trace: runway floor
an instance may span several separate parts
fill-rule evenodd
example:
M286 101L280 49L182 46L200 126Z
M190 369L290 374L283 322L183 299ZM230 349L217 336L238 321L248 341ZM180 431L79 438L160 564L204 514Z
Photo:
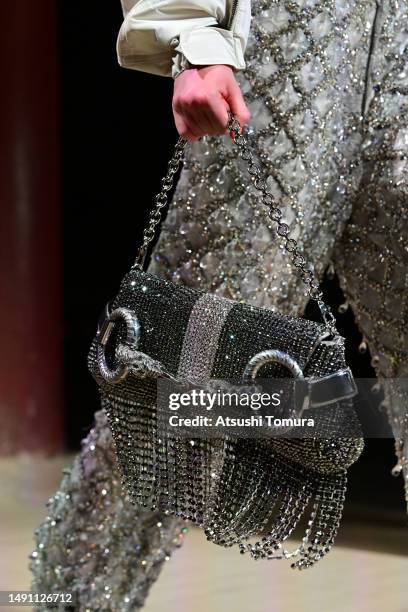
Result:
M337 544L327 558L310 570L301 572L290 569L289 565L280 561L266 562L255 562L233 550L226 550L208 543L198 529L191 528L184 545L166 565L158 582L152 590L144 609L148 612L408 612L408 528L394 525L381 526L361 522L342 524ZM0 516L0 590L29 590L28 556L33 548L32 531L45 515L45 503L60 481L62 467L69 465L72 458L68 455L50 460L21 456L17 459L0 459ZM10 607L11 611L28 611L28 607Z

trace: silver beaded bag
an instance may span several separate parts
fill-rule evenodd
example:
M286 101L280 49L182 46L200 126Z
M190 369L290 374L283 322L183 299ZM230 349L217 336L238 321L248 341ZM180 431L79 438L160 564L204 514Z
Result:
M329 551L339 526L346 487L346 470L362 454L363 442L352 399L357 390L345 360L343 339L337 332L333 315L323 300L321 290L282 217L282 213L267 187L266 180L236 119L230 113L228 126L239 154L247 163L250 176L286 250L307 286L310 298L318 302L324 323L317 323L240 303L173 283L142 270L146 254L155 236L173 179L183 158L186 141L179 139L152 211L135 264L123 279L117 296L106 308L88 356L89 368L98 384L113 436L124 488L134 503L193 521L202 527L208 539L222 546L238 545L242 554L247 552L255 559L287 558L298 569L309 567ZM243 380L249 372L253 380L266 364L269 377L285 377L285 368L305 381L308 406L319 411L319 430L309 437L277 436L263 438L223 435L213 438L165 435L160 427L157 403L159 379L193 382ZM301 544L293 550L286 549L283 543L304 518L306 526ZM334 422L342 434L326 436Z

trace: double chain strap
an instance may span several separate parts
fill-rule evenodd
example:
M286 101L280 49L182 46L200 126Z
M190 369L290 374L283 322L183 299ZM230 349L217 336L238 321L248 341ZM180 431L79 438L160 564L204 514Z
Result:
M308 294L311 299L317 302L327 329L331 335L338 336L334 316L330 308L323 300L323 294L312 269L308 267L305 257L298 249L297 241L289 235L291 228L282 220L283 214L276 200L267 188L267 177L258 164L254 161L254 157L247 140L243 134L238 120L228 110L229 118L227 128L233 137L241 158L247 162L249 174L253 177L253 183L255 187L261 194L261 203L267 208L268 216L276 224L276 233L282 241L285 250L289 253L293 265L298 271L301 278L306 285ZM184 156L184 152L187 141L180 137L177 142L172 156L168 164L168 170L162 181L161 191L155 197L156 205L150 213L147 226L144 230L142 244L138 251L133 268L143 269L144 262L150 245L154 239L162 214L162 209L166 207L168 202L168 193L173 187L174 177Z

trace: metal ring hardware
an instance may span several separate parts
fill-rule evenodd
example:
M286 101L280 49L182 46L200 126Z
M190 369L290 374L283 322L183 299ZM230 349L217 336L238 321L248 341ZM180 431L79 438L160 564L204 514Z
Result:
M116 322L121 321L126 325L126 336L123 342L130 347L136 349L140 340L141 329L139 321L136 315L128 309L124 308L118 308L109 313L109 309L107 306L106 316L98 330L97 341L97 357L100 373L104 380L110 383L116 384L123 380L127 375L130 368L126 365L119 362L114 370L108 366L105 353L105 348L113 330Z
M269 363L277 363L285 367L290 371L294 378L303 378L303 374L302 370L297 362L285 352L278 350L265 350L252 357L245 368L243 377L255 379L260 369Z

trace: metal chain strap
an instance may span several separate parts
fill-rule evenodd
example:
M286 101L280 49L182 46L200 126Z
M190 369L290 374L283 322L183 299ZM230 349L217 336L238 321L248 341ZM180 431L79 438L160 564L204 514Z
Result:
M229 118L227 126L228 131L232 134L240 156L248 165L248 172L253 178L254 187L261 193L261 201L267 209L269 218L276 224L276 232L283 241L283 247L290 255L292 263L299 272L302 281L306 284L309 297L317 302L327 329L333 336L338 336L334 316L330 308L323 300L323 294L317 281L313 270L308 267L304 255L299 251L296 240L289 235L291 228L282 220L283 214L275 198L267 188L267 178L255 160L247 140L241 131L241 126L237 119L228 110ZM138 252L134 266L142 270L148 248L155 236L157 227L161 219L161 211L168 203L168 193L174 184L174 177L183 158L187 141L179 137L173 155L169 162L167 174L162 180L162 188L159 194L155 197L156 205L149 215L148 224L143 233L143 242Z
M162 216L162 209L166 207L168 202L168 192L172 189L174 182L174 177L184 156L184 152L187 141L180 137L177 142L172 156L168 164L167 174L161 179L162 189L155 197L156 206L150 212L147 225L144 230L143 235L143 240L142 244L138 250L135 262L132 268L142 269L145 261L149 246L155 238L156 232Z

